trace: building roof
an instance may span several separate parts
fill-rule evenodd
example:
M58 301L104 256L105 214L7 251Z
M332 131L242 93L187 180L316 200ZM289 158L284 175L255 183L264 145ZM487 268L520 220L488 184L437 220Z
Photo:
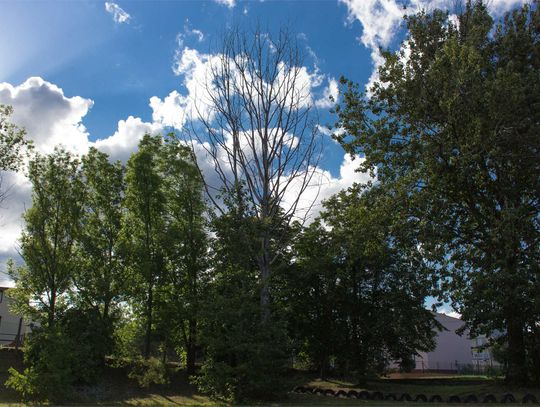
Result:
M0 289L6 289L15 287L15 282L12 280L0 280Z

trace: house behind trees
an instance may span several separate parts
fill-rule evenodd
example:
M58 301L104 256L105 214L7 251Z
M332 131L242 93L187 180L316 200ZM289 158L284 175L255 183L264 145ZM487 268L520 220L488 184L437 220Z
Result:
M9 281L0 281L0 346L13 346L17 347L21 344L25 334L29 331L29 326L24 322L22 317L11 312L9 308L10 301L8 290L15 285Z
M420 352L415 357L415 370L420 372L425 371L454 372L483 372L492 367L500 367L500 364L494 360L491 350L483 347L487 342L487 338L483 336L471 338L469 336L469 331L465 330L462 335L458 335L455 331L463 326L464 322L460 319L443 314L437 312L436 317L437 321L446 329L437 333L436 342L436 348L430 352Z

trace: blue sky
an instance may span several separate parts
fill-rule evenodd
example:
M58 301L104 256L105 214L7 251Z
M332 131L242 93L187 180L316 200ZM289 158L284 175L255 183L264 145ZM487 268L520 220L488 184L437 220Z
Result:
M248 30L258 25L271 32L286 24L296 36L307 57L304 63L322 125L333 122L326 96L335 93L335 82L342 74L364 86L376 78L376 65L381 62L379 47L398 48L404 36L403 15L426 9L454 7L455 0L286 0L128 1L0 1L0 103L14 105L13 121L27 129L28 136L41 152L50 152L57 143L77 153L84 153L92 144L109 153L113 158L124 160L135 150L138 141L145 132L156 133L167 131L172 126L181 127L183 115L193 97L197 74L216 51L224 31L233 25ZM12 185L10 196L0 207L0 264L8 257L16 256L17 242L22 226L21 214L30 203L30 187L23 174L4 174L4 185ZM357 181L366 181L366 175L354 173L358 162L346 157L340 147L327 136L327 143L320 165L327 181L317 197L318 202ZM524 1L523 0L489 0L489 7L495 18Z
M359 82L366 82L371 72L370 51L359 44L360 23L347 24L347 5L331 1L264 1L238 2L233 8L211 1L170 1L146 2L142 1L122 2L117 3L130 17L126 23L115 22L112 14L107 12L103 2L78 2L14 2L2 3L0 35L5 45L0 47L0 59L7 62L0 67L0 81L17 85L32 76L38 76L62 88L66 96L79 95L94 101L94 105L83 120L91 139L108 137L115 131L118 120L133 115L148 121L152 115L147 103L151 96L165 97L174 89L180 90L183 82L172 70L178 34L185 34L184 44L203 52L211 52L219 42L223 30L232 25L251 27L258 23L263 27L275 28L287 23L302 39L301 43L316 53L320 70L326 74L337 78L343 74ZM186 30L198 30L205 36L201 42L196 35L189 35Z

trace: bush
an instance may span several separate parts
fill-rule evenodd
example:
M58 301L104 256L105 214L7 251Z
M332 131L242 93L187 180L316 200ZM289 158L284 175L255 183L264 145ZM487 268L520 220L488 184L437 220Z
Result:
M70 398L74 392L74 385L83 384L90 384L97 380L104 364L105 356L112 347L110 334L111 328L109 324L102 321L98 313L91 310L82 311L73 309L66 312L58 322L52 327L41 327L35 328L25 341L23 348L25 368L22 373L10 368L10 377L5 384L20 393L24 400L60 402Z
M169 379L167 369L165 363L156 358L150 358L146 360L141 357L138 357L131 362L131 370L128 374L128 377L137 381L140 386L146 388L153 384L169 384Z
M289 361L287 349L287 338L285 326L275 315L269 317L266 322L262 322L258 291L258 284L240 271L229 270L226 274L220 275L213 283L203 314L199 337L204 348L205 359L201 367L200 375L194 379L200 390L215 398L223 399L234 402L271 399L280 394L285 388L284 373Z
M72 394L74 379L75 351L73 342L58 329L37 329L33 331L26 340L23 348L25 364L29 366L21 373L11 367L9 371L10 376L5 385L19 392L24 400L49 401L54 403L64 401Z

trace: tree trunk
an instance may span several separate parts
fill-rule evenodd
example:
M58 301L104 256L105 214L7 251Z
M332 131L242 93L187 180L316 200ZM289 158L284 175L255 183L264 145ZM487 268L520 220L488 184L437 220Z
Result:
M270 316L270 270L269 257L267 253L263 253L259 259L259 265L261 276L261 290L260 299L261 315L263 322L267 321Z
M152 320L153 302L153 287L151 283L149 285L147 303L147 322L146 327L145 346L144 353L145 359L148 359L150 355L151 337Z
M528 379L526 363L526 359L524 337L524 326L516 312L519 313L519 310L514 310L514 312L509 314L507 318L508 357L508 367L506 379L509 383L516 384L523 384L527 383Z
M56 308L55 310L56 300L56 291L53 289L51 294L50 303L48 314L48 328L52 328L54 326L55 320L55 316Z
M186 358L186 370L189 375L195 374L196 366L196 321L193 319L189 319L189 326L188 341L186 345L186 349L187 353Z
M261 243L260 252L257 260L259 266L261 281L260 303L261 311L261 318L264 323L270 318L270 276L271 272L270 265L270 239L266 230L260 238Z

